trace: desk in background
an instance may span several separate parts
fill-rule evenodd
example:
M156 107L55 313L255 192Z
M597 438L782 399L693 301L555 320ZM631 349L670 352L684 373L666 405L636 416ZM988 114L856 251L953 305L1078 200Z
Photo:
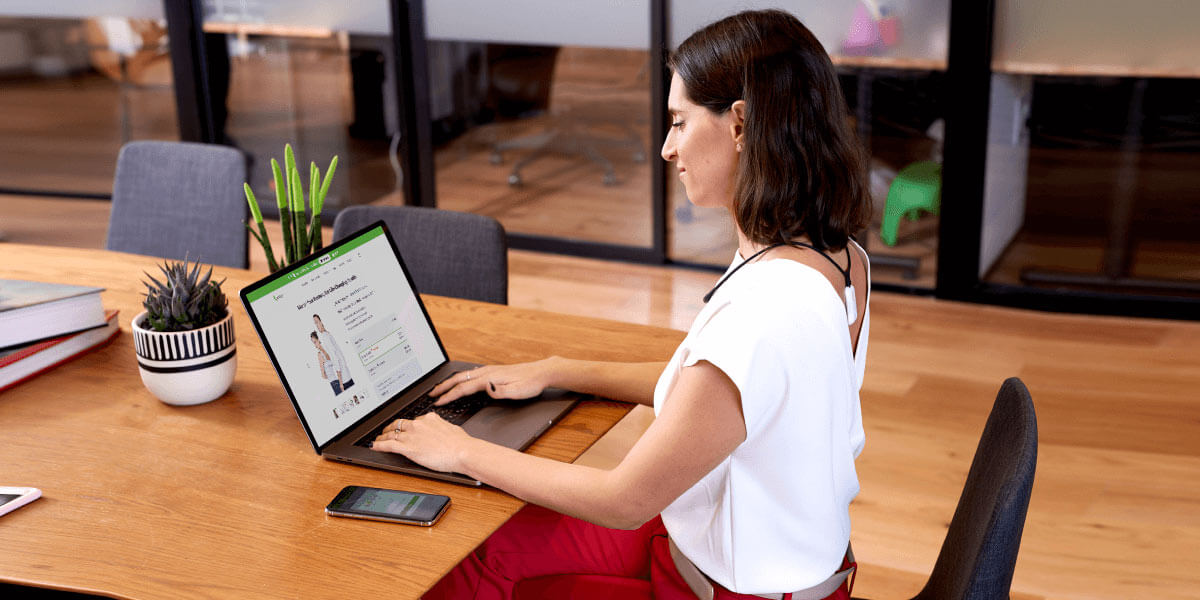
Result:
M416 598L524 504L510 495L322 460L314 454L242 307L231 303L238 335L238 375L229 393L214 402L194 407L169 407L151 396L139 381L128 323L140 309L143 271L154 271L157 259L103 251L3 244L0 277L103 285L105 307L119 309L122 332L111 345L0 394L0 461L3 484L40 486L45 497L0 519L0 581L134 598L187 597L264 598L377 597ZM555 354L600 360L665 360L683 336L682 332L426 295L425 302L451 358L480 362L515 362ZM327 517L322 508L343 486L354 484L451 495L451 509L437 526L427 528ZM528 449L528 453L571 462L630 409L626 404L588 399ZM262 274L218 267L229 298Z

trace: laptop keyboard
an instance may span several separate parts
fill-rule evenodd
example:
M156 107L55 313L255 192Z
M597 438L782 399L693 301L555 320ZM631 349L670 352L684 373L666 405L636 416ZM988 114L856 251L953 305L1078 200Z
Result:
M456 425L461 425L477 412L489 404L491 398L486 394L482 392L463 397L447 405L439 406L434 406L435 398L425 394L402 409L358 442L357 445L368 446L382 433L383 429L398 419L412 419L431 411L435 412L445 420Z

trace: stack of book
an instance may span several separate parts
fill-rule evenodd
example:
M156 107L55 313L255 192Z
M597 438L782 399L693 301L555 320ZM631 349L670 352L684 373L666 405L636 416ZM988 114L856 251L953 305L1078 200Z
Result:
M118 334L117 311L104 311L100 296L101 288L62 284L0 279L0 391L106 344Z

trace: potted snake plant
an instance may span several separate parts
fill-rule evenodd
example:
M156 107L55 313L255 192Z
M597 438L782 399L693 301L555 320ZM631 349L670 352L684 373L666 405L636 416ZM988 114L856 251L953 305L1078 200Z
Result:
M338 162L336 154L332 159L323 178L319 169L315 163L310 162L308 196L306 201L302 179L291 144L285 144L283 168L273 157L270 162L272 169L274 188L280 219L284 247L277 257L268 236L259 202L248 183L244 183L244 190L251 212L254 226L247 222L245 226L263 248L269 268L272 273L293 263L322 248L321 214Z
M161 401L174 405L191 405L204 403L220 397L231 386L236 370L236 354L232 314L228 309L228 301L219 282L212 280L212 266L202 275L200 263L190 263L186 259L182 262L167 261L159 267L162 280L146 273L144 308L132 321L138 365L143 383Z

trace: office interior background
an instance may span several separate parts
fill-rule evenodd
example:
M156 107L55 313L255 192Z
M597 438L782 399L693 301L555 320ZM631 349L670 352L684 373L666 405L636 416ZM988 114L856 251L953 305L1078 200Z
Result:
M251 184L263 198L271 196L268 162L290 141L304 161L342 155L345 171L336 181L326 211L355 204L424 204L496 217L521 247L650 263L722 268L732 257L735 237L722 213L693 207L658 157L665 81L652 42L670 48L698 26L748 2L597 2L548 13L536 2L477 3L462 1L390 4L385 0L334 7L325 3L213 0L182 3L197 10L201 29L192 57L173 56L165 3L149 1L12 3L0 26L0 186L6 206L48 206L29 197L105 199L110 192L117 148L127 140L182 139L230 144L246 152ZM1200 99L1189 20L1198 10L1189 3L1160 0L1133 8L1114 2L995 2L992 13L975 7L952 23L949 0L897 0L883 5L895 16L883 39L853 39L857 0L829 3L783 2L812 28L833 55L859 134L870 153L875 218L863 241L872 254L876 281L887 289L1056 310L1194 318L1200 293L1199 201ZM418 36L403 32L420 68L397 64L391 22L416 6L422 11ZM951 49L953 27L960 32L956 55ZM407 89L421 101L397 102Z
M419 204L492 216L504 225L530 273L575 269L594 274L629 271L700 295L733 257L737 240L724 213L692 206L659 157L666 95L661 57L697 27L741 8L780 6L801 17L831 53L859 135L869 152L875 215L865 237L877 290L1052 311L1182 319L1200 318L1200 69L1199 4L1182 0L884 1L890 26L870 37L855 33L865 5L858 0L813 1L639 0L566 3L455 0L334 2L253 0L115 0L44 2L9 0L0 12L0 241L102 247L117 151L128 140L202 140L234 146L246 154L249 182L261 198L273 198L268 164L290 142L303 162L342 158L326 208L329 222L340 208L361 204ZM636 317L685 330L696 298ZM609 271L570 257L619 261ZM616 303L608 317L626 318L630 305ZM1183 358L1177 368L1195 370L1196 357Z

